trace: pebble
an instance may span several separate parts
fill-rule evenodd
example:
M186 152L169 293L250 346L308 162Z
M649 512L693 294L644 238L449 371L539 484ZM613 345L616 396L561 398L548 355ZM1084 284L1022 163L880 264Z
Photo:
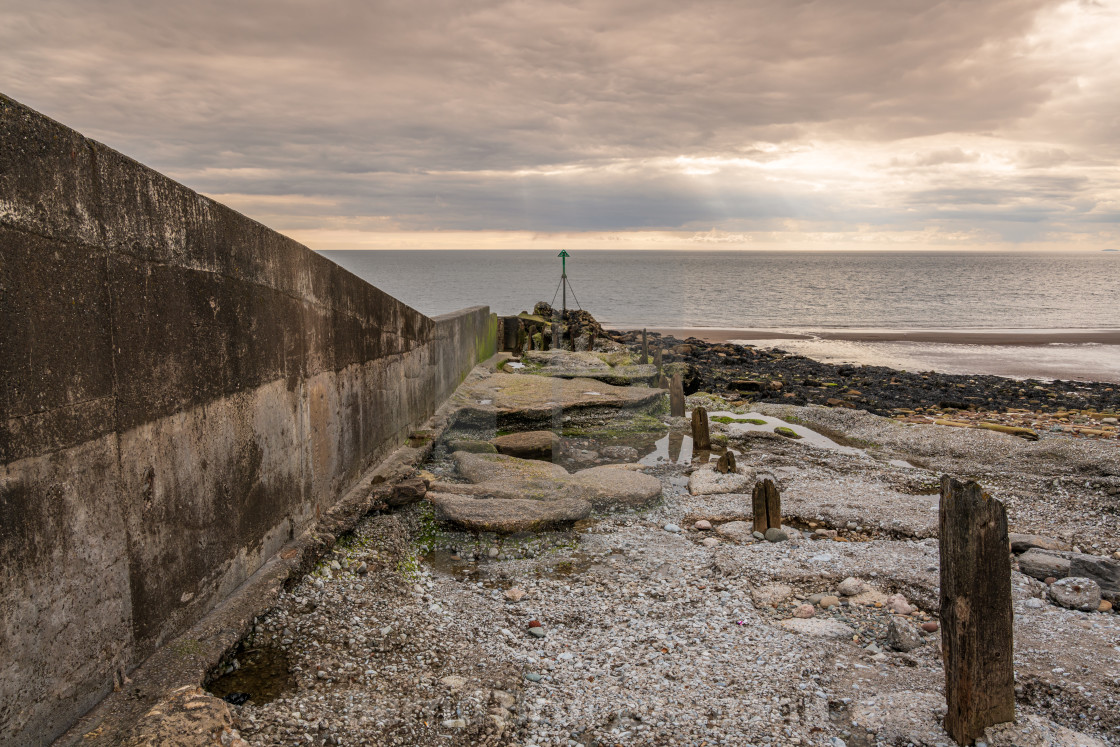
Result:
M758 540L763 540L765 539L765 535L759 531L755 531L751 533L753 537Z
M680 533L682 530L677 524L668 523L663 526L664 531L672 533Z
M915 611L915 608L909 604L905 597L901 594L893 594L886 601L886 606L892 611L900 615L909 615Z
M510 601L515 603L521 601L524 597L526 592L522 589L517 587L513 587L505 591L504 594L505 598Z
M819 604L822 608L827 609L838 606L840 602L837 596L831 595L827 595L820 598Z
M710 522L706 520L699 520L694 523L694 528L698 530L703 531L711 530L712 526Z
M528 629L529 634L537 638L544 638L546 634L542 627L532 627Z
M863 582L853 577L848 577L841 582L838 587L839 594L843 596L855 596L862 592L864 587Z
M907 652L921 646L923 642L921 637L912 625L904 619L896 617L889 620L886 638L887 644L892 648L898 651Z
M794 612L794 617L799 618L812 618L815 614L815 607L811 604L801 604Z
M939 627L939 622L931 620L925 622L921 624L921 628L928 633L933 633L938 631Z
M785 541L789 539L789 535L784 531L776 527L771 527L765 532L764 537L766 541L774 543Z
M488 550L487 554L489 558L497 558L501 552L496 548L492 547Z
M1102 600L1098 608L1098 612L1107 612L1112 610L1113 606L1111 602L1107 600Z
M713 537L707 537L701 540L701 544L706 547L714 547L720 544L719 540Z
M533 672L527 672L524 676L527 681L534 682L540 682L542 678L540 674Z
M446 728L465 728L467 725L467 721L461 718L451 719L442 721L442 726Z

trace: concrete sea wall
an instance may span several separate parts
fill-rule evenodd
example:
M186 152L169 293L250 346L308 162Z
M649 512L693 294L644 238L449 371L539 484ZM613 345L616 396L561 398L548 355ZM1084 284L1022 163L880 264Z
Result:
M155 649L207 613L292 538L303 532L376 462L407 438L477 363L494 352L496 326L486 306L429 319L301 245L80 134L0 95L0 717L0 744L48 744Z

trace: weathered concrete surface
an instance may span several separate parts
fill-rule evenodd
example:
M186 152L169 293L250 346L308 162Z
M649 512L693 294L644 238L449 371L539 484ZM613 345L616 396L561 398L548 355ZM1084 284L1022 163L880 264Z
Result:
M0 363L0 652L0 744L40 743L56 737L152 652L215 606L281 547L331 508L370 466L403 442L476 363L493 353L495 324L484 306L431 320L284 236L4 97L0 101Z

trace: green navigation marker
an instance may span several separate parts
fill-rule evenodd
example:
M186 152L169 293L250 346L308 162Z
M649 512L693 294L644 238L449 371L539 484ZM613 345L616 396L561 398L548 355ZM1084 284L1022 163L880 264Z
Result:
M566 277L566 260L570 255L565 251L567 250L562 250L558 257L562 259L562 277Z

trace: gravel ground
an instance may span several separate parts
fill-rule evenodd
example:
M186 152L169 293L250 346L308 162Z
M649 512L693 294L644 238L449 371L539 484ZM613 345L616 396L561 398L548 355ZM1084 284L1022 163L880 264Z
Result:
M1120 452L1114 445L1055 436L1032 444L1003 434L930 426L906 426L853 410L754 406L846 438L867 453L843 456L776 437L732 441L742 464L777 477L792 539L778 543L733 541L720 531L722 523L749 517L750 495L688 495L686 465L665 464L646 470L662 479L666 500L650 510L595 517L570 531L504 538L453 532L434 524L423 502L395 514L368 517L319 569L284 594L278 607L263 616L237 656L238 671L210 686L236 692L265 691L252 662L270 661L269 683L281 680L286 690L266 704L261 695L233 709L240 734L253 745L323 744L684 745L950 745L938 723L944 708L938 634L920 629L936 620L938 560L933 530L938 496L928 493L942 470L977 478L1008 506L1012 530L1061 537L1099 555L1120 550L1114 487L1120 484ZM1120 744L1120 616L1070 611L1045 602L1045 585L1014 571L1017 696L1020 720L1058 735L1056 744ZM891 624L908 629L916 647L903 652L888 645ZM856 596L837 593L847 576L862 582ZM1003 734L992 744L1028 744L1024 736ZM711 531L693 528L698 520L710 520Z

